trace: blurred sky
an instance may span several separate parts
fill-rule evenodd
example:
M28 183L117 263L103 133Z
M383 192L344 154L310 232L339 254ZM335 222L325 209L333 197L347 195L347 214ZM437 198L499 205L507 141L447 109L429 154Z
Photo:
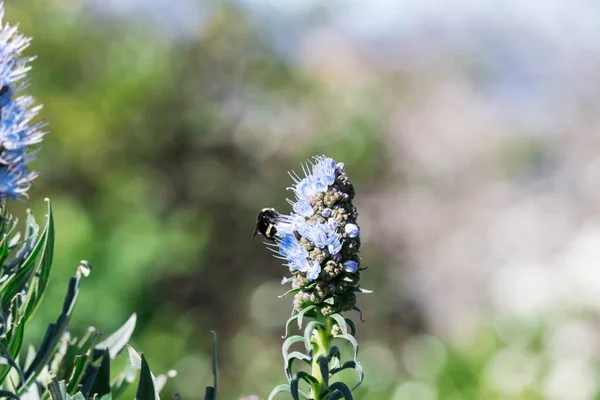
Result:
M400 0L352 1L336 0L324 2L313 0L237 0L260 25L269 40L284 54L295 59L307 55L297 50L302 38L313 30L328 28L339 34L382 66L401 68L404 62L430 63L443 52L456 51L466 55L474 54L490 75L485 78L486 95L501 105L508 117L526 121L532 128L530 132L543 133L573 117L570 107L565 100L575 92L593 97L593 88L586 83L597 76L595 64L586 62L589 56L600 56L596 38L600 35L600 3L592 0L555 0L541 1L495 0L468 1L454 0ZM88 0L92 10L150 23L174 39L196 34L214 11L220 7L219 1L173 0ZM549 107L561 109L551 118L545 113Z

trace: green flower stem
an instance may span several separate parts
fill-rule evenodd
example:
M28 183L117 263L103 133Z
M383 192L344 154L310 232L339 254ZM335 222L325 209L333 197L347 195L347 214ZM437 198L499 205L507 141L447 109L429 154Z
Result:
M333 325L333 319L324 315L320 312L317 312L317 321L323 323L324 326L318 326L315 330L315 334L312 342L313 348L312 368L311 375L318 380L312 387L313 391L314 400L322 400L327 392L326 377L322 376L318 360L321 355L328 355L330 350L330 345L333 339L333 335L331 333Z

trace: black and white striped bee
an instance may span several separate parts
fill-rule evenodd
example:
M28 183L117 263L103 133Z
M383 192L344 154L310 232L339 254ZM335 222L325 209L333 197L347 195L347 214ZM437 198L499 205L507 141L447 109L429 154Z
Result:
M267 240L275 241L276 230L275 225L280 215L274 208L263 208L257 216L257 223L255 229L253 233L253 240L258 233L264 236Z

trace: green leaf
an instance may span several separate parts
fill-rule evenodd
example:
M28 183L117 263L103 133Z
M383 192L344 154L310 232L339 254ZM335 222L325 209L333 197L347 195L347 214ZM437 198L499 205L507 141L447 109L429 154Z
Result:
M354 322L350 319L349 318L345 318L346 323L350 328L350 334L353 336L357 335L356 334L356 326Z
M214 395L213 400L216 400L217 390L218 377L217 356L217 335L215 331L211 331L213 336L212 359L213 384L214 390Z
M350 290L353 292L358 292L366 294L370 294L373 293L373 290L370 290L362 288L358 286L354 287L353 286Z
M5 390L0 390L0 398L4 397L5 398L11 398L16 400L20 400L20 399L17 395L12 392Z
M357 306L355 306L354 305L353 310L355 310L359 312L359 318L361 322L366 322L363 318L363 314L361 309Z
M298 314L298 319L297 317L298 324L298 328L301 329L304 316L312 312L316 307L317 306L311 305L301 310Z
M297 351L295 351L288 354L285 360L286 366L285 370L288 381L291 381L293 373L292 368L294 360L299 360L304 362L310 366L312 359L310 356Z
M277 394L286 392L290 392L290 386L287 384L281 384L274 388L269 395L268 400L273 400Z
M299 288L295 288L297 289L293 289L289 290L283 294L277 297L280 298L284 298L291 294L299 292L301 289Z
M80 392L79 392L72 396L68 394L64 381L59 382L56 378L52 378L51 382L48 385L48 389L50 393L52 400L86 400L84 395Z
M216 400L216 393L215 388L211 386L207 386L205 389L205 393L204 400Z
M135 328L136 322L136 315L134 312L130 317L123 326L103 341L96 345L96 349L102 350L107 349L109 350L110 358L114 359L116 356L124 347L129 341L133 332Z
M339 359L341 356L339 348L336 346L331 346L330 348L329 357L330 359L337 358Z
M141 371L140 376L139 383L136 395L135 400L160 400L155 388L154 384L154 380L147 362L144 355L142 353L141 358Z
M84 376L85 372L87 369L89 362L90 355L89 351L85 354L75 356L74 362L73 369L69 378L67 388L67 393L72 393L78 390L79 385Z
M341 371L347 369L352 369L356 370L359 375L359 381L352 389L353 392L363 381L364 377L364 370L361 364L357 362L353 361L346 361L342 366L335 368L331 369L330 373L330 377Z
M290 337L285 340L282 346L282 353L284 360L287 358L288 352L290 347L294 344L300 342L304 342L304 337L297 335L295 335ZM309 346L306 350L307 352L311 350Z
M290 391L292 396L294 400L299 400L300 396L299 385L299 381L302 380L306 381L309 385L313 386L319 384L316 378L304 371L299 371L290 382Z
M336 313L337 314L332 314L330 317L335 320L342 332L342 334L347 334L348 332L346 323L346 319L342 316L341 315Z
M322 323L318 321L311 321L306 327L304 331L304 335L303 337L305 345L307 349L307 351L311 351L308 349L312 349L312 335L313 331L320 327L324 327L326 326Z
M19 321L10 331L10 337L7 337L8 341L8 350L11 355L13 359L17 358L21 348L23 342L25 321L21 317ZM0 367L0 382L3 382L5 378L8 374L11 368L10 364L8 365L4 365ZM12 306L11 313L15 318L17 316L18 310L17 302L15 301ZM22 371L19 368L19 372L21 376L23 375Z
M78 273L70 280L67 294L64 300L62 312L55 323L51 323L48 327L39 349L31 363L24 374L27 381L25 385L21 386L19 390L20 395L24 394L28 386L34 382L39 374L53 356L63 334L67 330L68 321L76 300L78 294L80 277Z
M4 284L1 290L2 292L2 309L5 310L11 302L16 294L23 290L33 273L36 265L35 262L38 256L43 250L47 235L47 226L39 240L32 251L19 267L15 274L10 277Z
M291 393L290 386L291 385L285 384L281 384L273 389L269 395L268 400L273 400L277 394L287 392ZM298 389L298 394L300 398L305 399L309 399L308 395L302 391Z
M328 362L329 364L329 359L327 355L323 354L317 360L323 381L324 384L327 389L329 386L329 369Z
M87 332L81 339L77 340L75 339L68 343L65 355L56 373L57 379L66 379L68 383L68 392L72 393L73 391L69 389L73 383L73 378L77 379L77 384L81 379L85 368L81 370L81 366L77 366L79 373L74 373L76 366L76 357L81 357L82 355L86 355L86 362L91 362L91 351L96 341L101 334L93 327L89 327Z
M89 394L96 394L100 396L103 396L111 393L110 376L110 365L111 359L110 354L108 350L104 350L101 362L94 380Z
M340 335L335 335L334 338L339 339L344 339L348 341L353 345L354 355L354 361L356 362L357 360L359 348L359 344L357 340L352 336L348 334L344 334Z
M330 387L330 389L335 391L327 397L327 400L336 400L342 398L345 400L352 400L354 399L351 391L348 386L341 382L334 382Z
M16 370L19 376L20 381L21 385L25 383L25 378L23 373L21 369L11 355L9 350L0 342L0 347L1 357L5 359L10 366Z
M119 375L112 385L111 390L112 397L116 400L122 396L129 386L134 382L136 377L137 371L141 369L141 358L139 355L131 346L127 345L128 357L128 361L123 372Z
M294 321L298 320L298 323L300 330L302 326L302 319L306 313L310 311L315 309L317 307L314 305L312 305L305 308L299 312L291 316L286 323L285 330L285 335L282 337L285 338L288 336L290 326Z
M31 301L29 303L25 315L25 319L27 322L35 312L39 305L47 286L52 266L54 251L55 232L54 223L54 219L51 206L49 201L47 198L48 209L46 229L46 233L44 243L44 247L41 260L39 265L36 269L37 284Z
M178 373L174 370L170 370L166 373L155 376L155 385L156 389L159 394L166 384L169 378L174 378L177 374Z
M54 377L48 386L48 390L50 391L51 398L54 400L66 400L68 395L67 394L66 386L64 381L60 381L60 382L55 378Z
M4 263L8 257L9 253L8 234L4 234L1 239L0 242L0 265L4 265Z

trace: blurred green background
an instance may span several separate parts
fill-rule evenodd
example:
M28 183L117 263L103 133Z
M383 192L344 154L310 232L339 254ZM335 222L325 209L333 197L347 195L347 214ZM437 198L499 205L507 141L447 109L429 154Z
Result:
M43 106L42 115L51 130L33 167L41 172L27 205L12 204L17 213L28 205L42 219L45 196L52 199L57 225L56 261L48 293L31 338L34 343L57 314L68 280L82 258L96 267L83 284L71 331L80 335L89 324L107 332L119 327L134 310L140 317L133 347L145 353L155 373L178 370L162 394L196 400L210 381L210 329L219 332L220 399L236 399L253 393L265 399L271 388L285 380L280 352L284 323L292 307L279 283L286 270L251 235L258 210L268 205L287 210L288 171L316 153L344 161L355 185L363 240L364 286L376 292L358 299L368 321L357 326L366 378L356 398L404 400L469 399L599 399L600 323L600 220L600 146L597 83L600 72L600 6L586 0L537 2L379 1L192 1L6 0L7 18L34 39L26 54L35 54L29 90Z

